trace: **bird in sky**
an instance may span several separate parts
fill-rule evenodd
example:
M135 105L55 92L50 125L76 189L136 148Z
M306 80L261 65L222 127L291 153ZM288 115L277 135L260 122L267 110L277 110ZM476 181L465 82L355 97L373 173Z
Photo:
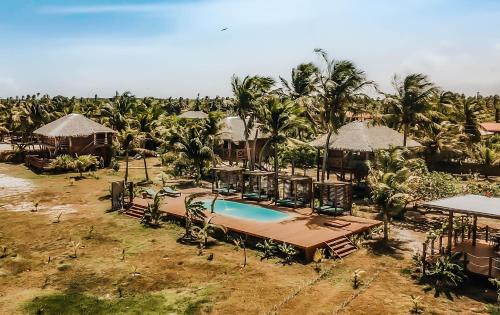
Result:
M224 28L222 28L221 31L225 31L229 29L226 27Z

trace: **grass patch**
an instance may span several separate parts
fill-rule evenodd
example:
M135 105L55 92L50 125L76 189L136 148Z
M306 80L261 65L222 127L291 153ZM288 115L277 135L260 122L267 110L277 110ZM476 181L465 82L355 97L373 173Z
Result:
M120 298L108 299L101 299L90 295L75 293L64 294L60 293L38 297L24 305L24 312L28 314L66 314L70 315L77 314L87 315L112 314L163 314L167 313L184 314L194 314L201 306L209 301L206 290L190 291L180 291L165 291L155 294L146 294Z

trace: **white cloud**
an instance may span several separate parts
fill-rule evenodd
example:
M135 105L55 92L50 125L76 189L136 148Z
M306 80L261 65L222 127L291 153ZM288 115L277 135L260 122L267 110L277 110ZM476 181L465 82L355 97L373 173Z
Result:
M52 6L45 6L40 8L40 12L45 14L68 15L95 14L118 13L152 13L167 9L173 6L166 3L147 3L145 4L133 4L111 5L68 6L64 5Z

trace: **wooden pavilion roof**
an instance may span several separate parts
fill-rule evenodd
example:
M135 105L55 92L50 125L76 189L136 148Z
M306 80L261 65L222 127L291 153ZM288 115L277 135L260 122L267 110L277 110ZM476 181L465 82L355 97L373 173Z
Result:
M453 211L453 212L497 219L500 219L500 198L476 195L472 195L464 195L441 199L424 203L422 206L426 208L430 208L443 211Z

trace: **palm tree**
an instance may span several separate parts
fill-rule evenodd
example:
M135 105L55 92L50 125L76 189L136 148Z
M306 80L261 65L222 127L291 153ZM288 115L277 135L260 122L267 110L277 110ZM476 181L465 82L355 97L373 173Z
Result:
M430 82L426 76L422 74L410 74L401 80L396 74L393 79L393 86L396 91L396 94L385 94L386 97L385 102L388 107L388 112L384 117L387 123L392 126L403 130L403 146L406 146L410 128L421 128L428 124L432 121L428 116L431 106L432 101L438 91L434 84Z
M376 152L374 160L369 166L370 169L368 178L368 182L372 192L372 199L380 209L382 213L384 221L384 241L388 242L388 228L389 216L392 211L397 211L403 209L411 197L409 193L410 189L408 185L411 181L416 171L424 168L424 162L419 159L407 159L408 150L403 148L394 148L388 151L380 151Z
M120 132L126 129L130 124L130 120L135 110L136 106L136 100L134 95L127 91L120 95L119 96L118 91L112 101L107 103L101 110L101 115L106 123L116 131Z
M234 102L234 108L238 116L243 121L244 127L245 145L250 169L254 169L254 159L252 155L249 142L250 132L254 126L254 116L256 101L266 93L268 92L274 83L273 79L269 77L251 76L246 76L243 80L236 76L233 76L231 82L232 89L235 101Z
M280 77L281 82L284 88L283 93L293 99L297 99L311 96L314 91L316 90L316 86L318 82L318 78L317 74L319 70L313 63L309 63L298 64L297 68L293 68L291 74L291 80L289 83L285 78Z
M184 201L185 211L186 222L185 223L185 233L184 238L190 238L191 234L190 233L193 221L196 219L200 220L206 218L205 211L206 210L202 201L196 201L195 199L202 196L202 194L193 194L186 196Z
M126 184L128 180L129 166L129 152L132 148L133 147L136 133L132 130L128 129L129 130L124 130L118 134L118 139L122 148L123 148L125 154L125 158L126 166L124 180Z
M189 160L194 166L194 173L197 184L203 175L203 168L206 164L207 161L213 160L214 156L208 137L204 129L194 125L190 125L186 126L178 126L171 134L170 142L181 159Z
M327 133L323 156L322 175L321 180L325 181L326 164L331 137L340 127L346 123L346 113L349 107L356 103L357 99L363 95L363 92L367 86L373 85L373 81L368 81L364 72L358 69L353 62L346 60L330 60L327 53L321 49L315 49L325 64L325 68L322 72L318 72L318 94L319 98L317 106L314 110L321 126Z
M462 132L469 138L469 143L474 142L479 142L480 138L480 135L477 118L480 113L480 106L476 98L469 97L463 96L457 96L453 102L454 110L452 114L452 118L457 124L461 126Z
M306 119L302 117L303 109L290 99L282 99L277 96L270 96L265 98L259 107L257 114L260 123L259 128L265 133L270 135L260 152L264 152L264 149L271 145L273 147L274 159L274 194L277 201L278 195L278 179L279 165L278 161L279 145L281 143L285 140L288 133L297 129L306 128L307 124Z

